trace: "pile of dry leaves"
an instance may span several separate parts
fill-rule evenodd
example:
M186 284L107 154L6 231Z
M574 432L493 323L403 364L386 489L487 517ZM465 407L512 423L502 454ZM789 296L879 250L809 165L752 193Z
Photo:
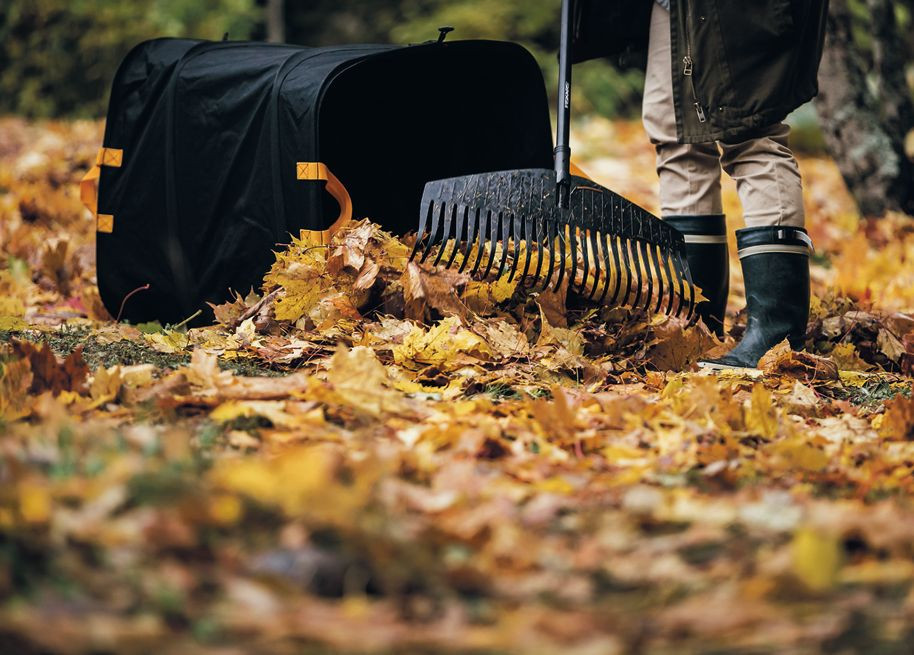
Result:
M543 291L409 262L410 243L363 219L337 234L329 248L315 248L304 235L280 253L261 288L214 308L215 325L203 327L116 324L102 309L94 286L93 221L81 207L74 183L95 154L101 128L93 123L35 125L6 119L0 122L0 597L1 652L534 653L845 651L907 652L914 622L914 401L910 397L914 359L914 223L900 215L865 224L856 216L830 161L804 159L808 214L817 250L807 353L776 347L754 372L712 375L693 368L698 357L727 346L673 318L592 305L564 289ZM584 168L634 190L633 199L654 206L651 147L636 125L592 122L576 130L589 143L611 143L614 150L593 149ZM732 310L741 305L737 278Z

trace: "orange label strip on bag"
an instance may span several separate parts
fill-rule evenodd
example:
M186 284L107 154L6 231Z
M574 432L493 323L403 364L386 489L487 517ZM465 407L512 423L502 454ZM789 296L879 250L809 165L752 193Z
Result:
M352 220L353 210L351 198L344 185L333 174L326 165L320 162L296 162L296 176L297 180L326 181L326 191L335 198L340 207L340 214L330 227L324 230L303 230L302 232L309 235L314 245L325 245L329 244L334 234Z

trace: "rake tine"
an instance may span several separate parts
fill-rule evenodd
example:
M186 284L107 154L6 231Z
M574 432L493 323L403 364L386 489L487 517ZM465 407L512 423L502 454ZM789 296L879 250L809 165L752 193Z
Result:
M601 243L601 249L605 268L602 292L597 303L602 304L606 298L609 290L610 280L610 272L614 273L617 281L617 290L619 277L617 268L613 269L610 258L609 240L605 232L600 231L599 236ZM594 286L596 287L596 282Z
M450 208L446 213L441 239L441 245L432 265L434 266L438 266L445 252L446 252L451 233L451 229L456 217L458 207L455 205ZM454 248L456 249L456 243Z
M508 251L508 246L511 234L511 226L514 219L512 214L507 216L503 213L499 213L499 219L501 226L501 234L502 252L498 268L496 279L500 279L504 273L507 261Z
M542 291L548 288L551 282L555 268L555 263L557 259L555 251L556 245L556 241L558 238L558 230L554 221L544 219L546 222L546 230L547 242L545 248L549 256L549 263L546 275L543 282Z
M640 292L634 288L635 284L635 272L638 274L637 283L640 290L640 268L637 264L638 260L632 257L634 249L632 241L633 237L633 223L630 210L623 204L622 199L617 197L613 201L613 209L614 223L619 227L619 245L621 249L625 265L626 285L624 304L630 307L634 307L637 301L633 303L632 296Z
M635 291L635 298L632 304L633 307L638 308L642 296L643 288L643 276L639 251L638 252L637 242L633 240L629 240L629 247L631 251L633 262L633 266L636 273L636 277L637 285Z
M653 273L650 267L649 256L646 242L639 239L634 242L641 260L641 266L647 288L642 297L643 307L644 311L649 311L652 303L654 286Z
M451 268L463 242L463 238L467 228L467 220L469 208L464 206L462 209L458 206L456 209L456 216L454 228L454 245L451 251L450 257L445 265L446 268Z
M665 286L657 251L657 245L652 242L649 246L649 251L656 276L657 290L657 301L654 312L660 312L663 302L664 296L666 292Z
M580 244L583 257L583 261L582 280L577 292L583 295L586 288L587 278L590 272L590 259L588 251L588 232L587 228L582 228L580 232Z
M549 239L549 223L552 223L541 214L538 219L534 221L536 228L536 270L533 274L533 288L536 288L537 283L541 280L540 274L543 270L543 259L549 252L549 261L552 262L552 250ZM551 266L541 289L543 292L549 285L549 278L552 274ZM539 192L539 196L545 196L544 189L540 187Z
M650 309L653 297L654 281L654 275L651 269L647 242L642 240L638 240L637 245L639 249L647 285L647 291L644 300L644 308L646 312Z
M486 235L489 230L489 225L491 212L487 211L483 214L480 209L479 219L479 227L477 233L477 255L471 272L471 276L475 276L479 269L486 247Z
M628 240L621 237L617 237L614 244L610 244L619 250L622 261L622 265L619 271L625 273L625 286L623 294L619 299L619 304L631 306L632 284L632 262L628 252Z
M532 254L532 244L536 239L535 232L537 223L533 218L528 215L525 220L524 226L525 248L525 260L520 279L519 284L525 280L528 274L531 262Z
M432 214L432 223L429 232L429 237L422 255L420 259L420 263L424 263L428 257L435 242L437 240L440 227L441 218L446 210L446 205L442 204Z
M679 298L675 315L677 317L681 317L686 302L685 283L683 276L683 272L681 268L681 258L675 257L676 253L670 251L669 258L673 265L673 268L678 286Z
M632 263L631 273L632 273L630 296L630 303L633 308L637 308L643 291L643 279L638 275L641 271L639 255L637 251L637 245L633 238L628 238L626 243Z
M695 306L695 288L688 265L683 260L683 254L681 250L677 254L681 270L685 271L688 290L689 290L689 302L686 320L690 322L693 319Z
M685 273L682 269L682 258L677 255L675 260L673 258L673 267L676 271L676 275L679 280L679 307L676 311L676 316L682 316L687 313L688 299L686 296L687 282L685 278ZM672 258L674 254L670 253L670 258Z
M497 248L499 224L502 216L500 212L497 214L491 213L489 223L489 252L487 262L483 272L483 277L488 277L493 266Z
M623 269L620 262L619 245L618 240L614 235L610 235L609 239L609 243L611 250L616 280L615 281L611 302L615 304L619 302L619 297L622 286L622 279ZM628 293L628 281L629 277L626 271L626 287L625 296L627 299Z
M472 249L480 211L478 205L469 203L463 203L464 211L458 214L455 249L446 267L450 268L453 263L461 241L464 245L462 260L458 271L463 273ZM469 198L471 189L478 193L480 184L478 180L466 181L465 187ZM462 241L465 233L466 240Z
M570 250L570 270L567 272L570 277L568 290L572 292L575 288L575 280L577 272L578 240L577 229L575 226L569 225L568 230Z
M459 274L463 272L467 266L479 225L480 217L480 209L476 208L473 212L473 217L471 221L469 218L470 207L467 207L467 239L466 239L462 262L458 270Z
M410 261L413 260L420 249L424 239L426 239L426 228L427 230L429 220L434 210L435 202L430 201L426 212L422 212L420 216L420 223L418 229L414 246L410 255Z
M600 253L600 245L598 239L598 231L592 228L589 232L589 244L594 260L594 277L590 292L587 298L592 301L595 296L599 285L599 279L601 270ZM609 275L608 269L605 275ZM603 257L607 258L604 252Z
M543 260L549 248L547 247L548 233L548 228L544 218L540 218L536 223L537 245L537 265L532 277L534 278L534 287L536 286L536 282L542 279L540 275L542 271ZM543 287L544 290L548 284L548 278Z
M558 275L555 283L554 290L558 290L564 278L565 272L567 255L566 252L566 229L564 226L561 230L557 230L557 236L560 250ZM572 243L574 238L571 235Z
M513 245L514 252L508 278L508 282L513 281L518 269L520 257L520 251L522 239L522 234L524 230L524 217L515 215L512 216L511 224Z
M665 313L668 315L673 315L672 309L676 293L674 286L674 279L670 264L670 255L668 251L664 251L662 258L667 280L670 287L668 295L669 299Z

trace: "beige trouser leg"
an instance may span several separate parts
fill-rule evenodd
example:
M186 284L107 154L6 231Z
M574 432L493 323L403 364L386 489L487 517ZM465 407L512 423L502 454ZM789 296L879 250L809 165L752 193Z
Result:
M669 11L654 3L651 19L648 60L642 113L644 126L657 152L657 170L660 181L661 216L720 214L722 210L720 181L721 167L736 181L747 227L774 225L805 226L800 174L796 161L788 146L789 127L783 124L774 125L756 137L737 143L718 143L682 144L678 143L673 99Z
M806 225L800 172L796 161L788 145L790 126L780 123L767 128L760 136L737 143L720 143L722 153L721 164L728 175L736 181L737 189L743 209L745 223L747 227L782 225L802 228Z
M651 19L649 42L649 52L643 101L643 124L657 152L657 170L660 180L661 216L721 214L722 210L720 178L721 174L720 155L716 143L678 144L671 74L670 12L654 3Z

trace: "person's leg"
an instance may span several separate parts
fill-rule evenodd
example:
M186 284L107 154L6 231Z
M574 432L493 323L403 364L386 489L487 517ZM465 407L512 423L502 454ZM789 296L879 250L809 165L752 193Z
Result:
M720 178L721 172L718 147L715 143L691 144L678 144L673 93L669 11L654 3L651 21L648 59L642 112L643 124L657 152L657 171L660 182L661 217L684 234L687 244L687 258L693 279L708 300L698 306L699 314L711 330L722 336L724 315L729 287L729 270L725 226L722 210Z
M735 180L743 210L746 227L781 225L803 228L805 224L801 177L797 163L788 144L790 128L782 122L766 129L753 138L733 143L720 142L722 166L729 176Z
M660 181L661 217L684 215L720 215L722 211L720 179L721 175L720 154L716 143L678 144L673 94L669 11L655 3L652 11L649 40L649 48L642 108L642 118L645 129L657 152L657 171Z
M736 180L747 227L737 231L737 243L745 281L747 304L747 328L739 344L723 358L704 363L713 367L755 367L763 354L786 338L793 349L801 349L804 344L810 301L809 258L812 244L803 226L805 222L800 174L796 161L788 146L789 127L778 123L752 139L736 143L721 143L723 168Z

